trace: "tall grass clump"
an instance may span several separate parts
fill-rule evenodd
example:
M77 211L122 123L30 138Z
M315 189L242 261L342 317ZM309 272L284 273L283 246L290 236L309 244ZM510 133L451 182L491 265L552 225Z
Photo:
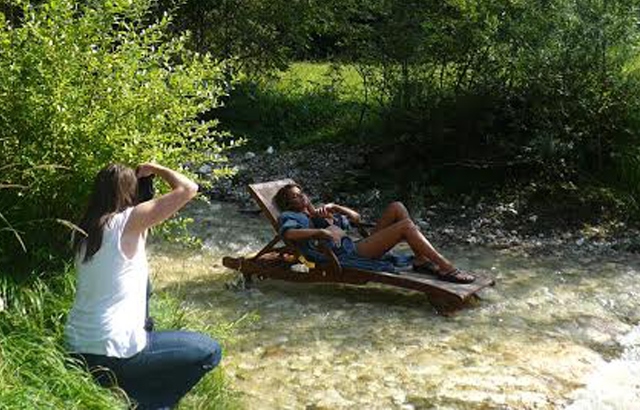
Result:
M74 289L74 270L68 267L63 271L44 280L33 274L27 283L18 283L6 276L0 277L0 296L3 305L0 314L0 408L9 410L36 409L94 409L99 410L126 409L130 404L125 394L118 389L109 390L99 387L90 376L69 354L64 347L64 324L73 299ZM234 324L224 324L213 326L205 324L190 310L181 304L180 295L162 291L152 299L151 314L156 318L158 329L197 329L224 341L232 338ZM233 409L238 407L236 399L229 390L222 370L218 369L205 377L181 404L181 408L216 409Z
M166 14L155 18L151 13L152 0L107 0L87 2L72 0L55 0L33 3L26 0L8 0L0 11L0 189L0 266L11 272L42 271L57 259L49 255L66 254L68 236L60 222L77 219L86 200L91 178L107 163L117 161L134 166L142 161L153 160L171 167L178 167L187 162L222 159L221 133L216 130L217 121L213 118L207 121L199 118L201 114L221 104L220 97L225 94L225 65L210 56L191 52L185 47L187 35L168 35L172 17Z
M73 290L73 274L69 268L66 271L50 278L46 281L35 277L28 282L19 284L6 277L0 278L0 296L3 300L4 308L0 313L0 401L2 409L124 409L127 405L126 399L101 388L92 381L90 374L82 370L64 350L63 337L64 318L71 305Z

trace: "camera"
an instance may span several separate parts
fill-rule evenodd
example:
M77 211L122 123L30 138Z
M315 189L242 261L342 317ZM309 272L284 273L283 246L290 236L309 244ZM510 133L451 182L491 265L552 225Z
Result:
M138 204L149 200L153 198L155 191L153 184L154 174L147 176L138 178L138 190L137 188Z

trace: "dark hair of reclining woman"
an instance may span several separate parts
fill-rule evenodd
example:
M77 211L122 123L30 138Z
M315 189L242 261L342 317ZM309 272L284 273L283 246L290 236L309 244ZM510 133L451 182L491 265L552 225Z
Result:
M370 236L355 242L344 233L349 226L349 222L356 224L360 223L360 215L355 211L347 207L332 203L315 208L298 184L288 184L280 189L275 196L276 204L283 212L279 220L280 234L285 240L300 243L303 254L313 249L312 240L324 240L331 244L331 248L341 262L351 256L373 259L381 258L396 245L406 241L414 253L413 270L420 273L433 274L443 280L458 283L470 283L476 280L474 276L457 268L434 248L411 219L406 207L400 202L393 202L387 206Z

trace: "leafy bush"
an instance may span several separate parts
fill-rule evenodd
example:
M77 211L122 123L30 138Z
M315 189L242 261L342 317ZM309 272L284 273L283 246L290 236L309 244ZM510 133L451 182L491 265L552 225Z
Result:
M238 68L246 73L257 74L269 73L275 69L284 69L290 61L294 51L307 46L309 35L317 23L319 15L327 7L321 2L303 2L284 0L158 0L156 14L168 10L174 10L177 31L188 30L195 33L189 44L195 50L202 52L207 51L227 59L234 59L238 64Z
M176 168L188 160L195 162L204 157L218 158L223 148L215 119L204 121L199 119L200 114L220 105L220 97L225 94L224 65L208 56L191 52L185 48L187 36L167 37L171 19L166 15L153 22L149 12L152 1L109 0L88 3L69 0L48 1L36 6L21 0L13 0L11 4L19 13L9 21L0 15L0 189L0 265L5 270L24 271L47 262L50 253L65 253L68 236L55 221L76 219L82 211L90 183L99 168L110 162L117 161L132 165L151 159ZM22 238L26 252L16 238Z
M572 179L587 175L616 184L619 177L630 178L636 173L637 154L629 155L629 149L638 145L640 126L637 120L639 77L633 63L639 35L636 18L640 5L638 1L610 1L594 0L574 2L564 0L513 2L447 0L449 1L369 2L363 8L349 7L336 12L335 17L351 28L340 31L345 37L341 50L343 58L369 68L366 83L386 110L386 134L393 137L387 144L403 144L408 157L402 162L409 167L421 166L425 171L441 164L481 162L486 165L528 162L537 165L538 171ZM636 187L640 182L634 177L625 184Z

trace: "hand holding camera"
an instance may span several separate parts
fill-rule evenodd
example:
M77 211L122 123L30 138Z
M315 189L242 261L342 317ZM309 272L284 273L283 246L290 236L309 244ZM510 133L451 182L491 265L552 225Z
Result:
M198 185L183 175L166 167L153 163L142 163L136 169L136 175L138 179L138 202L141 203L149 200L154 197L155 191L153 184L153 178L157 175L161 178L173 189L185 189L189 192L194 192L190 194L189 199L196 195L199 190Z
M156 164L152 163L144 163L137 166L136 171L136 175L138 178L142 178L156 174L160 166Z
M155 174L156 166L151 163L146 163L138 166L136 170L136 174L138 179L138 189L137 193L138 199L138 204L152 199L155 193L155 190L153 185L153 181Z

